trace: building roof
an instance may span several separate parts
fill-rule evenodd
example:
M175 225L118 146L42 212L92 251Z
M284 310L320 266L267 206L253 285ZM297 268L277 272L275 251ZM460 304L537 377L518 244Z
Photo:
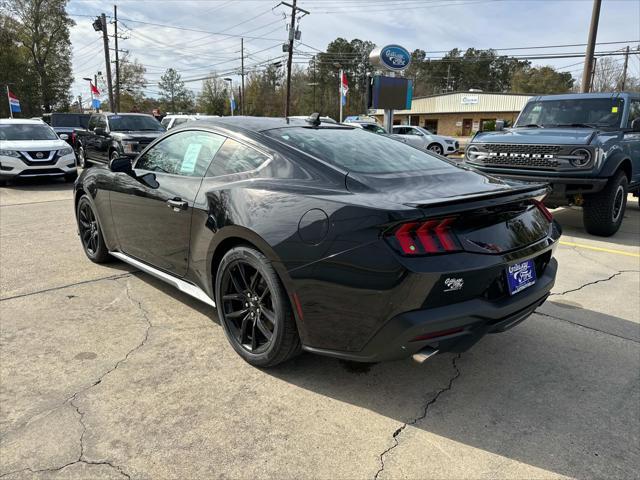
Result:
M499 93L477 92L456 92L422 97L415 97L412 102L412 108L409 110L397 110L393 112L396 114L407 114L411 115L426 114L490 112L519 112L533 95L527 94ZM377 110L375 115L383 115L383 110Z

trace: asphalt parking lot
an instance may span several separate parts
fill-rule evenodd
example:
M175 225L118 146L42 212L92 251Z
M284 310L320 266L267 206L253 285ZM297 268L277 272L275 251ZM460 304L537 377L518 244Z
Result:
M609 240L588 236L580 227L581 211L563 208L554 212L565 230L557 254L561 268L552 297L526 322L503 334L489 336L461 356L442 354L419 366L410 359L364 367L308 354L265 372L245 364L228 344L212 309L121 263L98 266L86 260L75 231L71 185L57 182L30 182L0 189L0 477L5 478L239 478L389 479L394 478L637 478L640 455L640 209L632 196L621 232Z

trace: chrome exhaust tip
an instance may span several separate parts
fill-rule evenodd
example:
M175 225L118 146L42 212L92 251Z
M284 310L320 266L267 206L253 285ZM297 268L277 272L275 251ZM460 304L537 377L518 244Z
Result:
M413 360L421 364L425 362L426 360L435 355L440 351L430 347L426 347L424 348L418 352L412 355Z

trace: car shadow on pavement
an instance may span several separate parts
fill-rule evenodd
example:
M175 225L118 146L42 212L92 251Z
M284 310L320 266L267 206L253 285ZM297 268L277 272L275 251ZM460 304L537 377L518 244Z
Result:
M421 365L409 360L357 366L332 359L306 354L265 373L325 396L370 410L403 423L411 424L422 416L413 426L430 433L422 447L427 459L430 441L440 442L440 437L558 474L581 478L607 477L632 478L639 458L631 439L637 438L638 425L637 406L640 399L638 373L640 348L637 342L594 331L616 321L622 331L639 325L620 318L584 310L584 315L594 319L588 327L581 327L560 319L536 314L510 332L488 336L458 358L450 354L437 355ZM394 436L394 432L389 432L390 445Z
M617 233L610 237L600 237L591 235L584 230L582 219L582 210L576 207L570 208L560 208L553 211L553 215L555 219L561 226L563 230L563 236L568 236L586 240L604 241L619 245L639 247L640 243L640 209L637 198L629 196L626 210L622 225Z
M53 177L36 177L32 178L23 178L11 180L10 184L4 185L0 188L21 191L28 191L36 189L43 191L64 191L73 189L73 182L68 182L61 178Z

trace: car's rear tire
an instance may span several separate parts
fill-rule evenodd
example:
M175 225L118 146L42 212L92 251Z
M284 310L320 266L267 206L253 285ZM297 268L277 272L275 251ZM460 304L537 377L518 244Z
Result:
M92 262L99 263L104 263L110 260L110 256L106 246L98 220L93 206L86 195L83 195L78 202L76 213L79 233L82 245L86 255Z
M439 155L443 155L444 152L442 147L440 144L436 143L433 143L428 146L428 150Z
M256 367L271 367L288 360L300 352L300 341L291 306L284 288L276 272L268 259L260 252L248 246L238 246L228 251L222 259L218 267L215 280L215 294L218 316L231 345L244 360Z
M586 231L591 234L601 236L611 236L617 232L622 222L626 208L628 188L628 180L624 172L618 171L608 182L602 191L584 197L583 214L583 221Z

